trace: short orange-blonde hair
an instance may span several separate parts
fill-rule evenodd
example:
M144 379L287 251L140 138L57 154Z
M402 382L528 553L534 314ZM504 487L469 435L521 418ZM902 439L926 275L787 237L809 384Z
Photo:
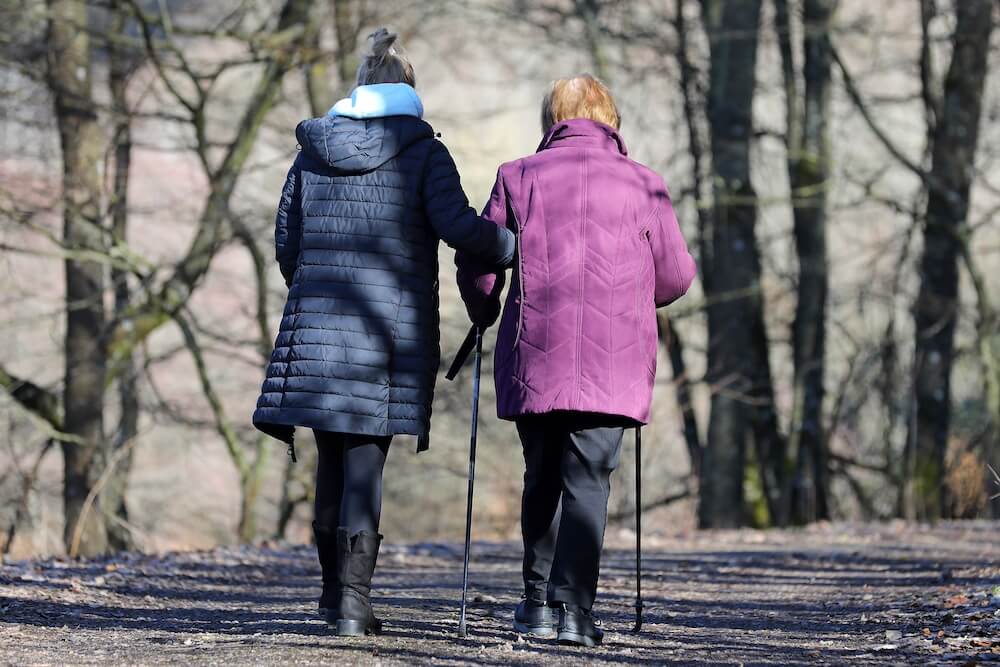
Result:
M555 80L543 99L541 115L543 133L547 133L556 123L575 118L585 118L601 122L616 129L620 128L621 116L613 97L607 86L594 76L585 73L571 78Z

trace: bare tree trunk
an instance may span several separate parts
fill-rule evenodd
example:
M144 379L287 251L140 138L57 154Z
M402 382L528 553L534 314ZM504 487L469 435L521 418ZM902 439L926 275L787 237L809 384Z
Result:
M584 35L587 49L590 55L595 75L603 81L608 82L610 74L610 70L606 53L601 36L600 9L598 0L575 0L576 11L583 21L584 25Z
M688 142L688 151L692 160L692 191L698 223L698 244L700 256L704 258L710 256L704 245L704 232L711 227L707 209L702 205L703 185L702 171L704 162L705 150L695 96L697 86L696 73L689 54L689 25L685 12L686 0L678 0L675 18L675 28L678 42L675 52L680 75L680 83ZM683 344L666 315L658 317L661 341L666 338L674 377L677 384L676 396L684 419L684 432L693 471L700 483L703 472L704 449L700 439L697 421L690 398L690 388L683 357Z
M337 44L336 54L337 58L336 65L339 78L339 93L346 96L354 87L359 64L358 51L361 30L367 18L367 0L332 0L333 4L334 22Z
M248 458L247 453L236 430L227 415L221 398L212 382L204 354L194 328L183 313L176 313L174 318L184 338L186 346L191 354L202 390L212 412L217 432L222 437L228 453L238 474L240 487L240 514L237 529L238 540L242 543L250 543L256 536L256 502L258 498L266 459L266 450L263 437L257 438L251 450L253 459Z
M916 411L912 444L913 467L909 472L911 512L916 518L932 520L947 515L949 504L944 480L951 411L950 377L954 356L954 334L959 304L958 263L961 239L967 232L967 219L988 55L994 5L993 0L969 0L955 4L956 26L952 39L953 54L944 84L941 112L932 134L932 157L924 234L924 248L920 266L921 282L914 309Z
M994 496L1000 492L1000 442L1000 313L993 304L989 291L987 278L970 249L969 240L964 238L960 249L978 301L977 341L983 376L983 385L986 407L989 418L989 426L981 440L981 458L987 465L984 470L985 484L988 496ZM995 518L1000 516L1000 498L994 497L985 510L985 515Z
M823 424L825 361L825 325L828 284L828 266L826 246L826 205L830 158L827 129L829 113L829 88L831 67L829 25L838 0L804 0L803 17L804 62L802 72L804 100L800 94L791 41L792 29L787 0L776 0L777 18L785 81L788 137L788 168L793 206L795 244L799 267L797 302L793 329L794 401L791 430L791 449L796 458L795 476L789 494L791 519L799 524L829 517L828 498L828 459Z
M752 137L752 117L760 1L734 2L703 0L702 9L710 46L710 76L708 113L711 141L714 206L707 230L703 231L705 254L702 258L702 275L708 301L709 342L707 375L712 388L711 411L698 512L701 527L735 527L742 523L744 516L743 472L748 421L747 403L754 375L752 337L746 323L755 321L755 314L760 305L760 296L745 296L747 289L759 290L760 263L754 235L757 199L750 180L750 145Z
M257 538L257 514L256 507L260 494L266 460L267 443L258 438L253 450L254 457L249 468L240 471L241 503L240 517L237 530L240 543L251 543Z
M754 245L755 270L758 288L749 298L752 318L750 332L752 373L749 394L749 409L747 414L752 433L762 492L770 522L775 525L785 525L787 521L786 503L783 499L787 476L786 471L787 442L780 429L769 355L770 350L764 315L763 295L759 288L760 272L759 253Z
M135 547L135 542L128 526L128 512L126 502L128 479L132 465L135 440L138 434L138 423L140 411L138 381L138 368L133 355L122 361L122 372L118 384L118 394L120 405L120 418L118 431L112 444L113 450L108 456L110 461L115 452L121 451L120 461L111 475L103 493L106 510L111 517L108 527L109 546L113 550L127 550ZM112 243L127 244L128 200L128 189L131 160L131 111L128 104L127 93L128 81L135 67L128 53L116 40L109 41L110 72L109 77L113 116L114 177L110 210ZM128 271L113 265L111 272L111 280L114 290L114 311L118 317L126 311L131 299ZM112 34L123 34L127 21L127 12L118 9L113 17Z
M303 69L311 116L316 117L323 116L335 101L331 77L329 58L324 57L321 42L322 34L320 21L311 21L308 26L303 36ZM312 11L318 11L317 7Z
M676 397L682 416L684 427L684 436L689 455L692 473L696 479L701 479L703 451L691 397L691 384L689 380L683 355L683 344L666 313L660 311L658 318L659 339L666 346L670 360L675 386Z
M65 374L63 395L64 431L79 438L79 443L61 442L65 462L64 483L65 540L68 548L79 533L78 553L85 556L100 555L108 549L107 534L100 498L96 499L94 507L82 517L85 501L102 470L104 443L104 383L106 363L104 295L106 280L104 264L78 257L78 251L105 252L104 234L100 226L101 183L99 169L102 157L103 139L92 98L90 44L87 29L87 9L84 0L48 0L48 81L53 97L62 153L63 169L64 243L68 252L65 262L66 305Z

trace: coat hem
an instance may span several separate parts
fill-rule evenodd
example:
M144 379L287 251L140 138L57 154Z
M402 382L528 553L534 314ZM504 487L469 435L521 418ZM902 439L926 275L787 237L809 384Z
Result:
M430 430L426 427L422 428L416 423L413 427L397 426L387 428L365 425L365 419L359 419L356 415L338 414L314 415L302 414L294 416L261 414L262 410L258 409L253 415L252 422L255 428L268 435L289 445L294 444L294 429L298 427L340 433L376 436L392 436L407 435L422 438ZM292 412L309 412L304 410L285 408L273 408L283 413Z
M593 409L577 406L561 406L538 410L525 408L514 410L498 410L497 414L498 418L507 421L515 421L522 417L544 415L554 413L584 413L616 417L634 421L639 426L649 425L649 414L637 415L623 411Z

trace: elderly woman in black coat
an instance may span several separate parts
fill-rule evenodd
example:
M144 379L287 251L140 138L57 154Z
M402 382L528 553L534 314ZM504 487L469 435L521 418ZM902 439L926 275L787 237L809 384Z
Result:
M381 626L370 608L370 586L379 547L382 470L393 435L417 435L419 451L427 447L432 398L439 363L438 240L496 267L508 266L514 255L514 238L508 230L480 219L469 205L452 158L423 116L412 67L392 46L397 36L381 29L372 35L374 45L359 67L357 87L349 98L337 103L326 117L303 121L295 132L301 149L288 174L278 208L275 236L277 260L290 292L253 421L258 429L292 445L294 426L313 428L318 448L314 532L324 580L319 607L340 636L377 632Z

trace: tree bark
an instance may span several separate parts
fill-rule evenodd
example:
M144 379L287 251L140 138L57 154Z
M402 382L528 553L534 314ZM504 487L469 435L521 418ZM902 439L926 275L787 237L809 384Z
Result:
M104 333L106 318L103 300L107 280L103 263L69 257L64 261L66 296L65 370L63 396L63 429L80 442L61 442L64 461L64 487L65 539L68 549L79 529L78 554L95 557L107 551L108 539L100 497L83 517L85 501L102 471L104 459L104 407L106 352ZM63 161L63 238L67 250L105 252L105 238L100 222L101 179L99 171L104 143L92 97L90 43L87 28L87 8L84 0L49 0L47 76L54 103Z
M753 338L747 324L753 322L760 307L760 262L755 240L756 196L750 180L750 145L752 137L752 117L760 1L734 2L703 0L702 9L710 47L710 81L707 107L711 141L714 206L703 234L706 256L702 256L702 276L708 302L708 379L712 388L711 411L698 512L700 525L707 528L736 527L744 520L743 472L748 419L747 403L754 379ZM756 296L744 296L747 289L756 290Z
M336 51L337 59L336 65L338 73L340 94L346 96L355 87L359 59L357 54L362 26L364 25L366 0L332 0L337 47Z
M180 330L193 361L204 396L210 407L218 434L222 437L228 453L238 474L240 489L240 511L237 532L240 543L250 543L256 538L256 505L263 477L264 465L266 459L264 437L256 438L253 448L249 448L253 455L252 459L248 457L242 442L233 424L227 416L222 400L211 379L203 350L198 340L194 328L183 313L177 313L174 319Z
M828 497L828 460L823 424L825 361L825 325L828 284L828 265L826 245L826 206L830 161L828 133L831 67L829 25L838 0L804 0L803 13L804 62L801 74L804 85L804 98L800 93L791 40L792 29L787 0L776 0L778 31L781 48L786 95L787 139L787 162L793 208L795 248L799 266L799 278L792 340L794 376L793 409L790 442L792 454L796 457L794 478L788 493L791 519L798 524L829 518Z
M610 70L606 50L603 45L603 40L601 36L600 7L598 0L575 0L575 7L577 15L581 18L584 24L584 38L594 71L596 77L607 83L610 76Z
M120 411L118 432L112 442L108 460L114 457L119 460L103 492L105 506L112 518L108 525L109 546L112 550L121 551L135 548L135 542L128 526L128 514L126 498L140 411L137 362L134 354L122 362L122 372L118 382L118 395ZM112 243L127 245L128 193L132 145L131 132L131 111L128 104L127 93L128 81L134 69L134 57L118 42L112 39L109 43L109 82L113 120L114 173L112 199L110 207ZM111 280L114 290L114 312L121 317L132 300L128 272L117 266L111 266ZM127 21L127 13L119 8L112 18L112 34L124 33Z
M709 256L703 241L703 234L710 224L708 212L702 204L703 181L702 174L705 152L699 121L700 117L695 99L696 73L689 54L689 24L685 12L686 0L678 0L675 18L675 28L677 36L676 58L680 74L680 82L688 144L688 151L691 157L692 187L693 197L698 224L698 247L701 258ZM658 319L660 341L665 341L668 348L674 378L677 385L676 396L684 421L684 433L693 472L698 480L702 478L704 450L700 437L697 420L690 397L690 382L687 376L683 356L683 343L672 326L669 318L664 314L659 314Z
M989 427L981 439L981 459L987 464L984 468L985 486L993 502L988 502L985 514L993 518L1000 516L1000 497L1000 477L996 477L1000 469L1000 314L994 305L989 293L988 280L971 251L968 238L962 240L961 253L977 298L978 313L977 330L978 348L983 376L983 386L986 408L989 419Z
M770 347L765 324L763 297L760 287L760 268L759 253L755 247L755 270L759 287L749 297L751 313L750 346L751 380L749 392L748 418L753 440L763 496L769 520L772 525L784 526L787 522L786 502L784 498L787 476L786 471L787 441L780 429L770 362Z
M325 115L335 101L335 94L333 88L329 63L322 50L321 39L322 35L320 22L311 20L303 36L304 51L303 56L303 69L310 112L313 117L319 117Z
M60 398L57 394L26 379L10 374L4 367L0 366L0 386L24 409L43 422L45 426L53 431L53 435L62 432L63 427L62 416L62 409Z
M920 287L914 308L915 330L915 377L916 413L910 440L912 465L908 476L909 516L930 521L947 515L949 504L945 484L945 463L951 419L951 393L950 378L954 356L954 334L959 304L958 262L962 238L968 231L967 218L990 41L994 4L993 0L969 0L955 4L956 24L952 39L953 54L945 80L940 116L932 131L931 165L924 231L924 248L920 263Z
M701 479L703 451L691 397L691 385L683 355L683 343L665 312L660 312L657 317L659 340L666 346L671 365L678 405L681 411L684 427L684 436L689 455L692 475L697 479Z

